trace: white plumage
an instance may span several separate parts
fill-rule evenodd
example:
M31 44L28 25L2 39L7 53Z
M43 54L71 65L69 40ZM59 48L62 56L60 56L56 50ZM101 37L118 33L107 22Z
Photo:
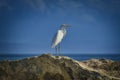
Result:
M64 34L62 30L58 30L55 36L54 37L52 44L52 46L50 47L54 48L61 42L64 36Z
M60 28L55 35L52 41L52 43L51 47L56 49L56 53L60 53L60 45L59 45L66 34L66 28L70 26L66 24L62 24Z

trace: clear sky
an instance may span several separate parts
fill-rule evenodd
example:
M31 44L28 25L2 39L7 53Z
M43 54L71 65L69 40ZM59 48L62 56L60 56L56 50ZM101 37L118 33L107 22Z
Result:
M65 38L63 40L61 46L61 52L64 53L97 53L105 53L103 54L112 53L120 53L120 0L0 0L0 53L9 54L14 53L18 54L22 54L27 53L27 54L34 53L43 53L48 52L53 53L55 49L51 49L51 42L54 35L59 28L61 24L65 23L70 25L73 26L68 29L67 30L67 34Z

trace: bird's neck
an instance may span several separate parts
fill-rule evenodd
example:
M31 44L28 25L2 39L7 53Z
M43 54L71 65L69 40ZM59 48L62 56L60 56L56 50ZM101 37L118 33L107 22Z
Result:
M62 28L59 30L66 31L66 29L64 28Z
M60 30L64 33L62 34L66 35L66 30L67 29L63 28L61 29Z

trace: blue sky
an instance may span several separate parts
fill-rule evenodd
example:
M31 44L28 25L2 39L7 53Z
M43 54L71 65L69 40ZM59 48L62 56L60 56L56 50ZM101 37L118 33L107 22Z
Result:
M120 51L120 0L0 0L0 53L8 54L17 53L15 54L20 54L45 53L47 52L54 53L54 49L51 49L51 45L52 39L54 35L59 28L61 24L65 23L70 25L73 26L67 29L67 34L65 38L63 40L61 44L61 52L64 53L93 53L97 54L98 53L108 54L106 53L119 53Z

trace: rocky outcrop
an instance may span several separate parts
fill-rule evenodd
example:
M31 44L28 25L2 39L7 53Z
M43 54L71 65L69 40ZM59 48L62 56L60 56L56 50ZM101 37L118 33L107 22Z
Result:
M100 60L96 59L92 59L90 60L81 62L83 63L90 68L92 68L97 71L107 75L111 77L114 77L115 79L115 77L120 79L120 69L119 65L120 67L120 62L119 61L115 61L104 59L98 59Z
M115 61L107 62L107 63L103 61L99 60L92 60L81 62L74 60L68 57L62 56L57 57L47 54L43 54L43 55L35 57L23 59L24 60L8 61L1 61L0 64L0 80L120 80L119 78L120 74L114 75L112 77L112 71L107 70L106 67L102 67L102 63L103 65L110 66L106 64L108 63L113 64L111 63L115 62L112 68L114 70L118 70L116 71L120 73L120 68L118 68L120 64L119 62L116 63ZM102 69L104 71L105 69L106 73L104 74L102 73ZM97 65L99 64L99 61L101 65ZM101 71L99 70L100 68L101 70Z

